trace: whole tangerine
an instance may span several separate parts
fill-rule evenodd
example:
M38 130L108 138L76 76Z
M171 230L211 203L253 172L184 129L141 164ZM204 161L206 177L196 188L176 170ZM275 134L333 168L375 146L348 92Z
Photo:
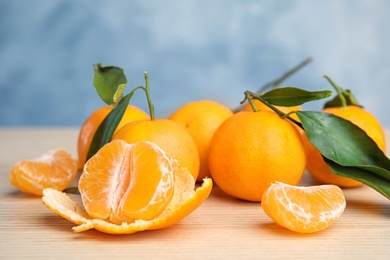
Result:
M169 116L170 119L185 127L193 139L198 149L200 160L200 168L198 177L196 181L200 181L207 176L210 177L210 173L208 165L208 154L212 137L217 128L228 118L233 115L233 112L228 108L214 101L208 100L201 100L188 103L182 106Z
M218 186L226 193L234 197L250 201L261 201L263 192L275 181L283 182L292 185L298 184L304 172L306 164L305 150L300 135L294 126L286 119L282 119L278 114L268 111L247 112L243 111L235 114L226 120L216 131L212 139L209 154L209 165L212 177Z

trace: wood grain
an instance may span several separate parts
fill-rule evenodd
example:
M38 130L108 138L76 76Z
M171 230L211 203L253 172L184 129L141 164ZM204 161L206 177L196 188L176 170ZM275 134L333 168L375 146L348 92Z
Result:
M347 201L347 207L342 217L326 230L313 234L297 234L277 226L263 212L259 203L244 202L227 196L218 187L214 188L212 194L201 207L176 225L160 231L147 231L129 235L114 236L92 231L77 234L71 231L73 224L51 212L41 203L40 198L23 194L11 186L8 181L8 173L13 164L22 159L33 158L54 147L64 147L76 157L77 129L41 128L0 128L0 259L40 258L77 259L93 258L98 259L144 259L203 259L207 258L248 259L388 259L390 255L390 202L378 193L366 186L344 190ZM310 185L316 183L306 173L301 184Z

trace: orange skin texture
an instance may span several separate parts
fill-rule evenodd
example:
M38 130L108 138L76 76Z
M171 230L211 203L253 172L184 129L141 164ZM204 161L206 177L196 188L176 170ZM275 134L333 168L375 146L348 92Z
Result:
M78 156L78 168L79 170L83 168L86 161L87 154L92 141L94 135L98 127L108 114L112 111L113 107L109 106L104 106L94 111L86 120L83 124L80 130L78 138L78 144L77 148ZM137 107L129 105L126 110L114 133L118 131L122 127L128 123L133 121L149 119L149 115L145 112Z
M206 177L210 177L210 173L208 165L208 154L212 137L217 128L228 118L233 115L232 111L226 107L213 101L207 100L202 100L189 103L181 107L168 117L186 128L197 146L200 158L200 167L199 174L197 178L198 182L203 180Z
M140 141L149 141L158 145L161 149L165 151L168 157L177 160L180 166L188 169L195 181L199 173L200 164L200 160L196 145L190 135L183 126L169 119L156 119L154 120L143 120L131 122L120 129L112 138L112 140L121 139L126 141L129 143L134 143Z
M380 149L385 153L386 145L384 132L379 122L372 114L360 107L351 105L346 107L333 107L324 109L323 112L334 114L350 121L365 131L377 144ZM305 134L301 136L305 145L307 160L307 170L314 178L324 183L337 185L341 187L353 187L362 186L361 182L352 179L337 175L330 170L323 159L320 153L309 141Z
M237 198L250 201L261 201L262 194L269 186L273 182L278 181L293 185L298 184L301 179L305 169L306 163L305 150L299 133L296 129L288 120L280 118L276 113L267 111L259 111L257 112L240 112L235 114L228 119L218 128L213 137L211 144L209 155L209 165L212 177L216 184L226 193Z

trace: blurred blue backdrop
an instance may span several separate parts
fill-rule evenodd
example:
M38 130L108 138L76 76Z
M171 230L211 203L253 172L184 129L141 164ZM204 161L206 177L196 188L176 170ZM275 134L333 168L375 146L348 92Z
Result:
M313 57L313 62L285 82L284 86L290 85L310 90L331 89L331 85L321 76L325 72L342 87L352 89L358 100L386 126L390 126L389 106L390 58L390 0L341 0L295 1L249 0L243 1L213 0L162 1L44 0L0 0L0 126L80 126L92 111L103 105L93 86L93 64L116 65L124 69L128 79L126 94L135 86L144 84L143 71L149 71L152 97L154 101L157 116L164 118L186 102L202 99L212 99L235 108L244 97L243 92L248 89L254 91L309 56ZM146 98L139 91L130 102L147 110ZM306 109L321 109L323 102L316 102L306 105Z

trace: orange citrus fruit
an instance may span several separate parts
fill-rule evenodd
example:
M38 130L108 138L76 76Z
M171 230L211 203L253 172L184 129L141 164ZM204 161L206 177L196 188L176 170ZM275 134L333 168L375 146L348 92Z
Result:
M79 185L83 206L80 205L66 194L55 189L49 188L44 190L42 200L45 205L54 212L78 225L73 231L78 232L93 229L112 234L129 234L145 230L162 229L173 225L188 215L202 204L209 195L212 189L212 180L205 178L203 184L195 190L195 180L186 168L180 167L176 160L171 160L163 150L152 142L142 141L130 144L122 140L114 140L104 146L88 161L80 178Z
M330 113L350 121L366 132L377 144L380 149L385 152L386 147L384 131L377 119L370 113L361 107L350 105L346 107L337 107L325 108L322 112ZM305 146L307 157L307 170L314 178L324 183L337 185L341 187L354 187L362 185L362 183L353 179L337 175L330 170L323 159L321 154L309 141L306 135L302 135Z
M122 140L114 140L108 144L85 164L84 170L80 178L78 187L82 198L84 207L90 216L100 219L108 219L113 223L119 224L123 222L132 222L137 219L141 219L148 220L154 218L162 212L172 199L174 183L173 176L173 169L170 160L160 148L155 144L147 141L130 144Z
M15 164L10 171L9 178L10 183L21 191L39 196L42 196L42 189L51 187L59 190L63 190L68 187L68 185L72 183L77 174L77 161L73 159L70 153L60 148L54 149L47 152L41 156L35 159L21 161Z
M102 122L111 111L114 108L111 106L104 106L94 111L86 120L83 124L79 132L77 147L78 157L78 168L82 169L86 161L87 156L88 152L90 146L94 135L97 129ZM115 132L123 126L128 123L133 121L140 120L148 119L149 117L147 113L135 106L129 105L126 109L124 114L115 131Z
M200 163L199 155L195 143L190 135L183 126L171 120L165 119L156 119L154 120L140 120L129 123L122 127L112 138L112 140L121 139L126 141L129 143L134 143L140 141L149 141L156 144L165 151L169 158L177 160L179 165L188 169L196 181L199 171Z
M313 233L324 229L328 227L337 219L342 215L346 206L346 201L342 191L337 185L324 185L305 187L292 186L284 183L276 182L271 185L262 195L261 205L265 213L275 221L278 225L299 233Z
M209 154L209 165L212 178L221 189L226 193L234 197L250 201L260 201L263 193L272 182L280 181L295 185L300 181L305 169L306 160L304 147L300 135L296 129L287 119L283 119L274 112L266 111L259 111L257 112L240 112L235 114L226 120L216 131L212 139Z
M176 110L169 118L174 121L185 127L193 139L198 149L200 160L200 167L199 174L196 181L200 181L207 176L211 177L208 166L208 155L210 144L212 137L217 128L229 117L234 113L228 108L216 102L208 100L202 100L200 101L191 102Z

